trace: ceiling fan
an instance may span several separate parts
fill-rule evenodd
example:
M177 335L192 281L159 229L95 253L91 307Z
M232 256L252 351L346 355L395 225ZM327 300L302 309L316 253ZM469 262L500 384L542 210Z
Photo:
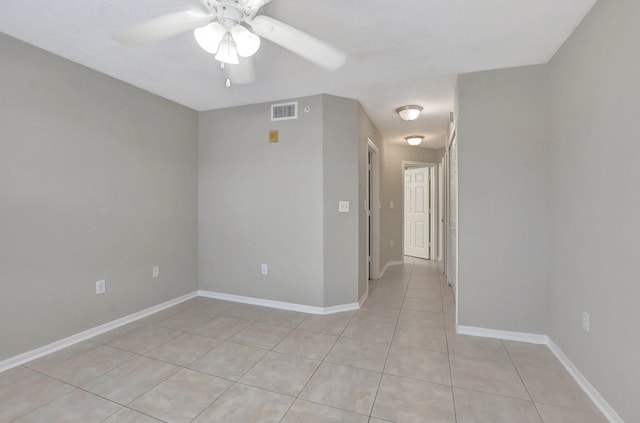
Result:
M255 79L255 74L250 57L260 48L260 36L329 71L334 71L341 67L347 58L345 53L321 40L278 20L265 15L257 15L259 9L272 0L200 0L205 10L197 9L189 9L161 16L132 26L116 34L114 38L124 45L137 46L162 40L193 29L195 39L202 49L213 55L227 71L227 88L231 82L239 84L252 83ZM251 32L245 25L251 27Z

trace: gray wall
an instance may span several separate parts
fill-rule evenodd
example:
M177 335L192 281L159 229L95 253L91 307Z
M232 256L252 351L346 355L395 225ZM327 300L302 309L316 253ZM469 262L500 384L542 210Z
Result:
M637 392L640 369L637 358L640 342L636 312L640 290L636 240L640 238L639 153L636 125L637 100L640 96L640 58L636 44L640 36L640 2L600 0L548 65L464 75L459 80L460 243L459 262L460 324L467 325L548 334L626 422L640 421ZM582 311L590 312L591 330L588 334L581 329Z
M0 335L0 360L13 356L193 291L197 289L197 229L196 225L197 183L197 113L0 34L2 61L0 68L0 237ZM98 297L95 293L95 280L107 279L107 293ZM160 265L160 279L151 279L152 265Z
M444 149L432 149L384 143L381 150L381 189L380 254L381 270L388 262L397 261L402 261L404 257L402 241L404 227L403 202L404 173L402 162L409 161L439 164L444 154ZM391 200L394 204L394 209L389 208ZM394 247L390 247L390 240L394 240Z
M359 216L361 208L359 202L358 158L359 154L358 111L359 104L354 100L324 95L323 99L323 153L322 157L323 175L323 202L324 206L323 227L324 253L324 278L325 306L333 306L357 301L359 284ZM338 213L338 204L340 200L350 201L350 213Z
M299 116L297 120L270 122L270 103L238 107L201 113L199 127L199 275L201 289L231 294L323 307L357 302L361 276L358 261L360 244L358 203L359 193L358 103L354 100L322 95L298 98ZM351 201L351 213L338 213L339 200ZM269 129L279 129L280 143L268 143ZM269 264L269 276L260 275L260 263ZM311 108L309 114L303 111L307 105Z
M640 144L638 140L638 100L640 96L640 56L637 49L640 36L640 2L629 0L600 0L551 62L552 147L550 157L552 167L553 229L552 282L550 335L581 371L627 422L640 422L640 408L638 404L640 333L638 329L638 301L640 297L640 265L637 242L640 237ZM581 330L582 310L590 312L591 330L589 335Z
M298 120L270 121L270 103L245 106L200 113L199 123L199 277L201 289L225 293L317 306L324 306L323 271L323 109L321 96L298 99L299 115ZM279 143L268 143L269 129L279 130L280 138ZM260 263L268 264L269 274L265 276L260 274ZM307 106L312 109L308 114L301 111Z
M545 66L528 67L462 75L459 79L459 118L457 122L458 158L458 278L459 324L487 328L535 333L546 333L548 327L549 257L549 206L548 117L546 81L547 71Z

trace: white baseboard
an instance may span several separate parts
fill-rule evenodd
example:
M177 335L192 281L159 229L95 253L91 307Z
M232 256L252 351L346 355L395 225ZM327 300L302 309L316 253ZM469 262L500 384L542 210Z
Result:
M458 326L456 332L459 334L522 342L546 345L557 358L578 384L589 397L595 405L611 423L625 423L622 419L604 398L569 359L559 347L546 335L524 333L465 326Z
M327 307L323 308L323 309L322 313L315 313L318 314L323 314L325 315L338 313L343 312L358 310L360 309L360 307L359 303L348 303L350 304L346 304L340 305Z
M70 346L77 343L91 338L116 328L140 319L180 303L197 296L197 291L193 292L129 315L92 328L46 345L4 360L0 362L0 372L10 369Z
M95 327L43 346L7 359L0 361L0 372L13 368L91 338L124 325L135 321L198 296L214 298L242 303L260 305L279 309L297 311L313 314L330 314L360 309L360 302L327 307L317 307L277 301L200 290L179 297ZM366 294L360 301L366 300Z
M309 306L300 304L243 296L216 292L212 291L201 290L197 292L202 297L212 298L235 302L262 306L279 309L302 312L312 314L318 314L323 315L355 310L359 310L359 303L352 303L328 307Z
M365 302L368 297L369 291L368 286L367 288L361 297L358 302L359 307L361 307L364 302ZM369 283L369 281L366 282Z
M383 268L380 272L379 274L379 278L382 278L384 274L388 268L390 266L403 264L405 262L401 260L399 261L389 261L385 264Z
M549 339L547 335L533 334L500 330L489 329L465 326L457 326L457 333L459 334L505 340L517 341L530 343L547 345Z
M619 416L613 408L569 359L559 347L550 339L547 345L554 354L572 376L578 384L584 391L608 420L612 423L624 423L623 419Z

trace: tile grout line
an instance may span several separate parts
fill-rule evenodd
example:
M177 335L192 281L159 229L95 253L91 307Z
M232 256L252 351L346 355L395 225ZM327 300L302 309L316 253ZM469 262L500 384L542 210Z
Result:
M228 310L223 310L201 323L195 325L190 329L186 331L182 328L178 328L169 326L162 326L161 322L168 320L180 314L190 312L182 306L181 310L165 318L158 321L146 322L139 327L124 332L114 339L108 342L115 342L115 340L129 335L137 331L143 330L150 327L161 328L178 332L175 336L154 347L143 353L134 352L126 349L93 339L90 340L97 344L95 348L101 346L105 346L127 352L136 356L129 360L99 376L86 383L88 383L114 371L127 364L142 357L176 367L178 370L157 383L133 399L127 404L130 404L151 391L164 382L183 370L188 370L211 376L222 379L226 379L218 376L199 371L188 367L203 356L209 353L217 348L221 345L227 342L232 343L236 343L240 345L244 345L240 342L234 341L231 338L247 328L259 323L272 324L270 323L261 322L260 319L264 318L269 312L255 319L250 320L236 317L240 320L244 320L248 322L248 326L240 330L232 336L224 340L217 338L205 337L220 341L221 343L213 347L185 365L177 364L156 358L144 355L171 342L183 335L190 334L198 336L203 336L191 333L191 331L198 327L203 325L219 317L223 317ZM338 335L330 334L337 337L333 345L320 361L319 359L320 364L316 368L314 372L296 396L294 400L283 416L282 419L289 412L295 401L299 399L301 393L302 393L323 363L330 363L326 360L329 355L341 338L359 339L343 336L344 332L348 326L359 314L354 312L348 319L347 323ZM395 319L394 328L389 344L380 343L388 346L384 364L381 371L377 389L369 416L371 418L373 411L373 407L377 398L383 376L385 375L384 370L387 365L390 352L399 323L399 315ZM406 262L412 267L407 278L402 276L398 285L404 292L400 306L400 313L402 312L408 290L411 286L412 280L416 268L416 264L412 262ZM214 403L230 389L237 384L245 386L249 386L266 391L284 395L278 392L244 383L239 380L235 381L229 379L230 385L224 391L195 417L196 418ZM274 352L275 348L283 342L293 331L298 329L303 322L311 316L307 316L293 328L287 327L290 331L284 338L277 343L269 350L251 345L246 346L254 348L262 349L269 352ZM65 384L76 388L121 406L120 410L116 411L116 413L125 408L134 410L127 405L122 405L115 401L105 398L98 394L88 391L81 387L63 381L59 381ZM242 374L244 376L249 372L259 363L265 358L263 357ZM64 362L94 350L92 349L82 353L74 355L62 361ZM322 405L331 408L348 412L354 412L352 411L343 409L320 403ZM194 308L204 307L208 306L205 303L194 304ZM341 366L364 370L369 370L358 367L346 365ZM43 374L48 377L50 376L26 366L25 367L38 373ZM311 332L327 334L324 332L309 330ZM442 290L440 292L440 300L443 301ZM381 285L377 283L372 292ZM296 354L280 353L290 355L298 357ZM272 326L285 327L276 324ZM31 412L40 407L33 409L27 413ZM420 381L424 381L420 379L414 379ZM429 274L424 275L428 278ZM446 327L445 329L445 338L446 336ZM336 363L331 363L332 364L341 365ZM385 308L385 306L378 306ZM444 309L442 313L444 314ZM365 320L370 320L365 318ZM54 365L59 365L60 363ZM413 379L409 377L408 379Z
M212 405L229 390L229 389L237 384L270 392L280 395L286 396L293 399L292 403L285 412L281 418L280 421L285 418L286 415L290 410L298 399L300 395L306 387L312 378L316 373L320 367L324 360L331 350L335 346L335 342L332 348L327 353L322 360L315 360L307 357L303 357L293 354L285 353L281 353L275 350L293 331L297 330L302 323L308 318L312 316L310 315L306 317L293 328L287 327L292 330L279 341L270 349L264 351L269 351L262 358L255 363L246 371L243 374L237 381L232 381L231 385L221 394L198 414L194 419L194 420L207 409ZM245 383L244 383L239 380L251 371L251 370L261 362L262 362L269 352L274 352L279 354L288 355L293 357L297 357L304 358L315 361L319 361L318 365L314 371L305 384L295 397L294 397L262 387L260 387ZM231 337L221 343L227 342L231 342L231 338L237 334L237 333ZM255 323L261 318L253 321L249 327ZM253 346L245 345L248 347L262 349L257 347ZM339 338L339 336L336 340L336 344ZM321 332L313 332L316 333L323 333ZM238 333L245 329L245 328L238 332ZM350 319L354 318L352 316ZM219 376L211 375L217 377ZM245 344L238 344L243 345Z
M445 318L444 320L444 301L443 294L441 294L441 298L443 309L443 316L445 327L445 336L447 347L447 359L449 367L449 373L451 384L451 391L454 417L454 421L457 422L458 420L455 395L454 388L454 381L451 363L451 352L449 346L449 335L447 329L447 323ZM440 283L442 286L442 278L441 279Z
M393 338L395 337L395 333L398 325L399 316L395 324L394 329L389 346L385 360L384 364L382 368L380 377L374 398L369 415L369 421L373 417L373 413L380 389L381 384L383 378L385 374L384 371L387 365L388 359L391 352L391 349L393 345ZM408 288L408 283L405 289L403 299L401 305L401 309L402 311L402 306L406 297L406 291ZM409 273L409 281L413 272L413 263L411 263L411 269Z

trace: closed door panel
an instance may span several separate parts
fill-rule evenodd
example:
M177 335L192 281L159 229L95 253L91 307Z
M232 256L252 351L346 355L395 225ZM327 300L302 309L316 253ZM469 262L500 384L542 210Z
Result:
M426 212L425 207L425 190L423 186L416 186L414 191L415 195L414 201L415 207L414 206L415 213L424 213Z
M405 183L404 191L405 193L404 203L405 207L404 212L405 255L427 259L430 259L429 247L429 167L406 169L404 177Z
M413 223L409 221L405 221L404 228L404 241L405 247L412 247L413 245L413 234L412 227Z
M426 226L424 222L415 222L415 228L414 232L415 236L414 238L415 240L414 244L415 248L422 249L426 248L425 235L425 226Z

